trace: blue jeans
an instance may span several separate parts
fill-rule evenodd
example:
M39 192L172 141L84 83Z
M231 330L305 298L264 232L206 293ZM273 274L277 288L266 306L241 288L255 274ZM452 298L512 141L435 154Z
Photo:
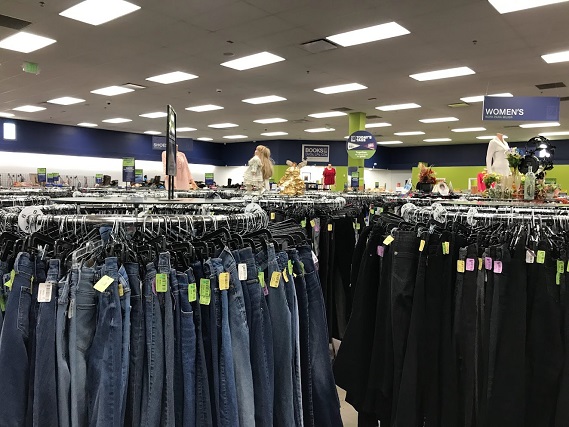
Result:
M56 326L56 320L58 285L60 270L60 262L57 258L49 261L49 267L46 282L51 284L51 301L39 303L38 313L36 325L36 347L40 351L36 351L33 408L33 425L59 425L57 398L57 389Z
M130 345L127 400L125 418L125 425L130 426L137 426L141 424L141 417L142 389L144 366L145 332L142 292L142 283L140 278L139 265L135 263L125 263L124 266L128 276L131 294L130 299L131 308L130 313Z
M164 352L164 384L162 394L162 403L161 426L166 427L175 426L174 376L174 323L172 299L172 281L176 280L175 275L172 278L170 263L170 257L169 253L162 253L159 255L158 272L169 275L169 284L168 291L164 293L158 293L158 298L160 305L163 320Z
M226 248L222 252L220 256L223 263L224 271L230 274L230 282L228 294L229 326L230 328L233 365L235 374L236 392L239 420L239 426L254 426L254 397L251 391L253 388L253 382L250 351L250 341L248 324L242 286L238 276L237 266L234 258L231 252Z
M70 397L70 392L71 382L69 362L69 348L68 325L67 325L69 310L69 297L71 274L70 272L66 277L61 280L58 285L58 290L56 328L56 350L57 372L57 397L58 411L59 427L69 427L71 424L70 412L71 414Z
M271 426L273 422L274 371L271 321L266 301L258 279L258 271L254 256L251 248L244 248L239 251L240 262L247 264L247 280L242 282L246 304L251 307L249 328L250 332L250 348L255 408L255 422L257 426Z
M96 329L87 361L87 382L89 413L89 425L93 427L97 426L104 427L122 426L123 422L121 418L122 408L122 396L121 392L122 380L122 361L123 331L121 305L118 287L119 282L117 257L107 257L102 268L100 277L107 276L111 277L113 281L104 292L97 292L98 305L97 322Z
M194 322L194 311L191 303L188 298L188 276L184 273L177 273L177 279L179 290L180 312L180 333L179 338L181 346L182 370L182 395L183 399L181 408L182 412L181 426L194 427L197 425L196 418L196 333Z
M314 420L317 426L342 426L339 401L333 375L328 343L327 324L322 290L317 271L315 271L311 248L307 246L298 248L300 259L304 264L306 287L308 302L310 358L310 364L312 371L312 393Z
M174 341L174 387L175 425L182 425L184 406L184 385L182 356L181 315L180 284L178 280L181 276L185 276L184 274L178 275L174 269L172 269L170 275L171 291L173 307Z
M123 285L122 286L122 296L119 288L119 294L122 319L122 348L121 371L121 419L121 423L124 424L126 411L127 394L130 362L130 345L131 323L131 292L129 279L127 271L124 265L119 268L118 273L119 286Z
M272 328L274 363L275 368L274 375L274 414L273 418L275 426L289 427L295 425L294 416L292 374L293 359L292 354L292 345L291 316L287 301L283 278L279 279L278 287L272 287L270 284L273 273L282 272L279 268L275 253L274 245L270 244L266 252L262 251L256 254L257 264L265 273L265 279L269 292L267 299L271 321Z
M0 338L0 378L2 378L2 390L3 400L0 406L0 425L8 427L17 427L26 425L31 354L32 325L30 323L30 318L32 302L32 279L35 268L34 262L27 253L21 252L17 257L14 264L15 275L6 307L6 314Z

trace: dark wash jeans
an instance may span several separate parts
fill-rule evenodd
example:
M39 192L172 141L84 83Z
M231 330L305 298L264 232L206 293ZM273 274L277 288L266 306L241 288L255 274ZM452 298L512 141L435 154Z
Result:
M179 288L180 314L180 334L179 338L181 346L182 366L183 399L182 404L182 426L193 427L197 425L196 418L196 331L194 321L194 311L191 303L188 298L188 275L184 273L177 273L177 280Z

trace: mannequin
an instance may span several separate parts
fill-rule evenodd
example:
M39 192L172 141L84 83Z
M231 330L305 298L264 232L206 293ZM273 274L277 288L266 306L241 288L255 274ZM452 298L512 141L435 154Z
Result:
M298 164L287 159L287 165L289 166L285 172L284 176L280 179L279 184L281 188L280 194L290 195L291 196L304 194L305 188L305 184L300 175L300 171L308 162L305 160Z
M336 172L335 167L334 169L330 163L329 163L327 167L325 168L323 172L324 182L323 182L325 187L323 188L328 188L332 185L335 185L335 180Z
M486 162L486 166L489 173L496 173L505 176L511 175L508 161L506 157L506 153L509 149L509 145L504 139L502 134L498 133L489 143L487 151Z
M249 160L247 169L244 174L244 182L247 192L251 193L253 191L263 192L269 189L269 179L273 173L273 164L270 156L271 154L270 149L262 145L257 146L253 157Z
M174 186L175 190L184 190L197 189L197 186L192 177L187 159L184 153L178 150L178 146L176 143L176 152L177 174L174 178ZM165 172L166 169L166 151L162 151L162 161ZM168 190L168 179L165 179L165 186Z

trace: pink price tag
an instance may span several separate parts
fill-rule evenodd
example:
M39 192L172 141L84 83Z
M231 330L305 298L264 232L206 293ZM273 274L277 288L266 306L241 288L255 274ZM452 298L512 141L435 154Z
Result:
M263 290L264 296L268 296L269 293L268 286L269 288L268 283L267 285L263 287Z
M500 261L495 261L494 264L494 273L500 274L501 272L502 274L502 262Z
M488 270L492 270L493 265L493 261L492 258L488 257L485 257L485 269Z
M471 258L467 258L466 261L466 270L469 271L474 271L475 269L475 260Z
M380 244L377 248L377 254L378 256L383 257L384 255L385 247L381 245Z

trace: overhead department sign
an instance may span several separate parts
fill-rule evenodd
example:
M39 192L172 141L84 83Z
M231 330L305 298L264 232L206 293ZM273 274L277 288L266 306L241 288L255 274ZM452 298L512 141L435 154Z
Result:
M349 136L347 143L347 148L348 156L355 159L368 159L372 157L375 153L377 148L377 142L374 136L370 132L364 131L356 131Z
M501 97L485 96L483 107L483 120L533 121L559 121L560 98L556 97Z
M330 162L329 157L329 153L330 149L329 145L322 145L302 144L302 158L310 162L315 162L328 163Z

